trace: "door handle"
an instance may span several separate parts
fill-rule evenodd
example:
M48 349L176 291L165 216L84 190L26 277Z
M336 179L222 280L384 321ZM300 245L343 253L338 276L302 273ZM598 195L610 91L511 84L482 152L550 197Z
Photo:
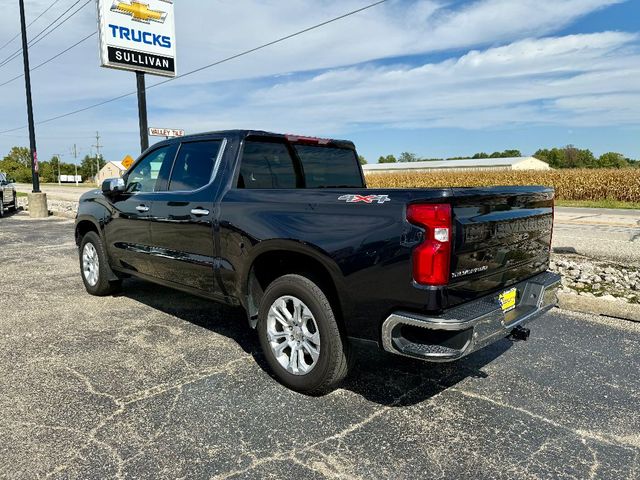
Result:
M150 208L144 205L138 205L136 208L137 211L142 212L148 212Z
M209 214L210 213L209 210L200 208L195 208L191 210L191 214L198 216L204 216Z

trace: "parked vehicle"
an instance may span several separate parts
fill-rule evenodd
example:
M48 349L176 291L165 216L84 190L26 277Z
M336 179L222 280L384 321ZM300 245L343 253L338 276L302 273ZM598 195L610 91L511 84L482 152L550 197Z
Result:
M434 362L455 360L510 334L526 337L524 325L555 306L559 276L548 271L553 219L554 190L544 187L444 188L429 189L368 189L352 142L248 131L224 131L162 141L145 152L121 179L105 180L101 190L86 193L80 200L76 229L82 277L89 294L111 295L129 275L245 309L250 327L256 328L265 357L279 381L291 388L311 395L327 392L348 373L351 343L358 342L401 355Z
M8 177L5 173L0 173L0 217L3 217L6 211L16 211L18 207L17 194L13 180Z

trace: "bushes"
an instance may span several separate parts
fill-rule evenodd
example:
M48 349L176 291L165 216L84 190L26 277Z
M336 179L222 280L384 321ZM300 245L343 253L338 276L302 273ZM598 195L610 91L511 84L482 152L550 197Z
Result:
M483 186L516 185L540 185L553 186L556 190L556 198L563 200L615 200L629 202L640 202L640 169L564 169L545 171L513 171L509 170L493 171L450 172L437 171L433 172L379 173L367 175L367 183L370 188L411 188Z

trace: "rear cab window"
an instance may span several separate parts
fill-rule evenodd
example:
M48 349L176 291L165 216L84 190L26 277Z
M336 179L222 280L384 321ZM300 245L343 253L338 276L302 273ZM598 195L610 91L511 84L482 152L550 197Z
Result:
M363 188L364 184L356 152L352 149L321 145L291 144L287 142L246 140L244 147L237 184L237 188L248 189L340 188Z

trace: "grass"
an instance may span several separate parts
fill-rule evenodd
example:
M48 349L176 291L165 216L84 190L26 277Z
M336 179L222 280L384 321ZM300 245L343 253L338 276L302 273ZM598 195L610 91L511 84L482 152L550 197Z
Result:
M16 191L17 197L27 197L28 195L27 193L17 192Z
M640 209L640 202L628 202L606 199L602 200L556 200L556 206L565 207L601 208L614 209Z

